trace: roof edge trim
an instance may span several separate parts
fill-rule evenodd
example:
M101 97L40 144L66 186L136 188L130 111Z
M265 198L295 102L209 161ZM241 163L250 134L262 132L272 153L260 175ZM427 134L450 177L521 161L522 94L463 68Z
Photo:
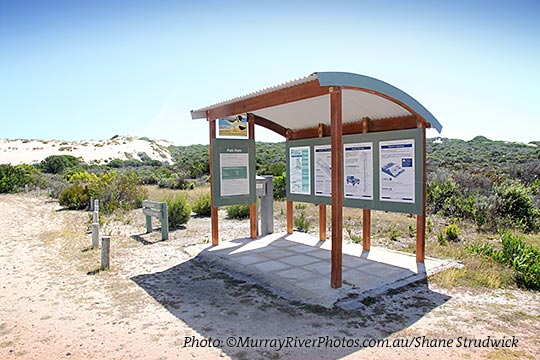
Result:
M385 82L366 76L352 73L340 72L316 72L320 86L347 86L360 88L377 92L399 101L408 106L416 112L432 125L439 133L442 131L442 126L432 114L422 105L412 97L403 91Z

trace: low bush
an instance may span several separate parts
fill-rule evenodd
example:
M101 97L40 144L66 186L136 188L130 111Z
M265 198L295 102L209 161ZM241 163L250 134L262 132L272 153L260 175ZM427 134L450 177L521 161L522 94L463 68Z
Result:
M87 208L89 205L89 199L90 197L87 188L79 184L73 184L61 192L59 196L59 204L72 210L81 210Z
M453 241L457 241L459 237L459 233L460 229L458 225L454 224L449 224L451 225L448 225L443 228L443 232L447 240Z
M235 205L232 205L227 207L227 217L231 219L245 219L249 218L250 214L250 208L249 204L239 204Z
M211 200L210 193L203 193L193 204L192 209L194 213L200 216L210 216L211 214Z
M469 252L479 254L491 258L500 263L511 267L515 272L516 281L521 285L532 290L540 290L540 249L534 246L525 243L522 236L516 236L507 231L501 234L501 248L497 249L493 243L488 243L480 245L471 245L466 248Z
M301 211L300 216L295 216L293 220L294 225L297 230L303 232L308 232L310 227L310 222L305 216L304 211Z
M190 218L191 212L191 208L187 201L187 196L179 196L172 198L167 198L166 200L168 207L168 214L169 226L173 228L182 226L188 222Z

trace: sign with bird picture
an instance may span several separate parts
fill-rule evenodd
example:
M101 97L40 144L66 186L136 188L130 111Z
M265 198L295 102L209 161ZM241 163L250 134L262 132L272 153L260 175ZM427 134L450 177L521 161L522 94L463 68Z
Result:
M219 125L219 137L237 137L248 138L248 128L247 117L244 113L243 115L229 116L230 117L220 118L218 123Z

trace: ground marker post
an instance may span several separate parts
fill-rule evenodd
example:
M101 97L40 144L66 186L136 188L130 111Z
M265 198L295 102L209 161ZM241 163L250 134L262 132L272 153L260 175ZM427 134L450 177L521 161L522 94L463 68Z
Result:
M95 222L92 225L92 249L94 249L98 247L99 245L99 223Z
M101 270L105 270L109 268L110 266L110 236L103 236L101 240L102 240L101 262Z

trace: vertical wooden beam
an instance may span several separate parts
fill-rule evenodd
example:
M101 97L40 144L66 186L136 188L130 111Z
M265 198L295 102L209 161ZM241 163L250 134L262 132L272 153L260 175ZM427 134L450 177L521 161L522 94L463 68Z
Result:
M218 221L218 207L214 206L213 178L213 162L212 158L213 152L212 145L212 141L216 136L216 119L211 119L207 118L209 125L209 130L210 144L209 148L210 154L209 167L210 165L210 185L211 207L211 229L212 245L215 246L219 244Z
M363 224L362 241L363 251L370 251L370 243L371 237L370 239L371 217L371 209L363 209ZM369 118L365 116L362 120L362 133L369 133Z
M293 202L288 200L287 199L286 206L286 214L287 230L287 234L292 234L293 232ZM286 131L286 141L290 140L292 132L289 128ZM289 183L290 179L287 179L287 183ZM287 157L289 157L289 154L286 154Z
M416 261L423 263L425 258L425 236L426 214L426 129L423 123L419 121L417 126L422 128L422 136L423 140L422 149L422 168L422 213L417 215L416 238Z
M288 200L287 199L286 206L287 228L287 234L292 234L293 232L293 202Z
M332 177L332 237L331 260L331 288L340 288L342 284L342 213L343 181L343 149L342 126L342 95L341 88L337 87L330 88L330 94L331 137L331 155Z
M250 237L253 239L257 239L257 200L256 198L256 202L250 204ZM246 116L248 117L248 133L249 139L254 139L255 137L254 129L255 121L254 115L250 113ZM250 174L251 179L255 179L255 174Z
M319 237L320 241L325 241L327 238L326 234L327 228L326 229L327 216L326 205L324 204L319 204ZM319 138L323 137L324 133L324 125L320 122L318 125L318 136Z

